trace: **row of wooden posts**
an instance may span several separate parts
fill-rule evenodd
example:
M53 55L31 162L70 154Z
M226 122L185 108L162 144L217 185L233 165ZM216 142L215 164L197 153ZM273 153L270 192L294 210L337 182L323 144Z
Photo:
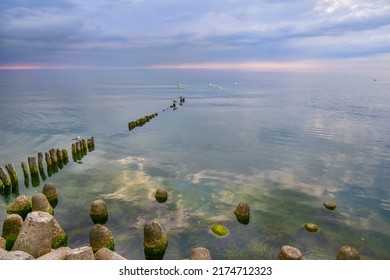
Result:
M136 119L138 120L130 121L128 124L128 128L130 131L136 128L136 127L140 127L142 126L154 118L158 116L158 113L153 113L155 114L147 115L146 116ZM176 110L177 108L176 103L178 102L175 100L174 99L172 105L168 106L170 107L163 110L162 110L163 112L169 109L171 109ZM179 103L181 106L185 102L185 98L181 96L179 98Z
M66 165L67 165L69 161L68 150L59 148L55 149L53 148L43 154L42 152L38 152L37 157L34 155L28 157L27 162L22 161L21 164L24 176L24 183L27 188L29 185L29 173L31 178L31 183L33 187L39 186L40 182L39 174L43 181L46 181L46 176L43 159L45 157L47 169L46 170L49 177L56 173ZM5 195L12 193L19 194L19 179L15 167L13 163L9 163L4 168L0 166L0 194ZM87 150L90 152L94 150L94 139L92 136L89 140L82 139L72 144L72 159L76 162L87 154Z

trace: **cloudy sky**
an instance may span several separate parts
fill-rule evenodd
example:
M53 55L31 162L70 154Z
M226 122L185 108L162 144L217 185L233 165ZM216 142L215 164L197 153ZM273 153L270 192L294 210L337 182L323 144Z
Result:
M389 68L390 64L390 0L200 0L0 0L0 68L45 67L49 68L78 67L261 67L270 68L287 67L297 68L322 65Z

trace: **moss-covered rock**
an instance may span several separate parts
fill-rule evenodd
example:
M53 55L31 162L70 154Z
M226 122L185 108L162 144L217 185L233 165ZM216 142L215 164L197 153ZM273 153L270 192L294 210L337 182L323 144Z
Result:
M220 224L215 224L211 227L211 231L216 235L220 237L223 237L228 235L229 234L229 230L224 226Z
M32 204L30 199L25 195L19 195L15 200L7 209L7 213L10 214L19 214L24 220L27 215L27 214L32 211Z
M350 246L344 246L342 247L341 247L336 257L337 260L360 260L360 256L357 250L354 248Z
M325 201L324 204L325 208L327 208L329 210L335 210L337 205L336 204L335 202L329 201Z
M4 219L3 224L2 232L2 236L5 240L6 244L5 249L7 250L11 250L19 233L23 223L23 221L22 217L18 214L10 214Z
M58 202L58 194L56 188L54 184L50 182L47 182L43 187L42 192L46 197L52 207L55 208Z
M103 248L107 248L113 251L114 251L115 248L114 243L114 239L112 234L110 230L106 227L100 224L95 224L92 228L90 232L90 245L92 248L94 253L96 253L99 249Z
M54 211L47 198L43 193L36 193L38 194L34 194L32 198L32 211L40 211L47 212L52 215L54 214Z
M52 239L52 243L51 247L54 249L58 249L57 248L66 246L68 241L68 237L67 235L56 219L54 218L53 222L53 226L52 230L53 234Z
M158 188L155 193L155 197L156 199L159 203L163 203L167 201L168 197L168 193L166 189L164 188Z
M243 224L248 224L250 219L250 207L248 202L244 201L243 201L239 203L234 212L235 216L238 221L239 222Z
M6 247L6 240L2 237L0 237L0 249L4 249L5 251Z
M312 223L308 222L310 223L305 223L304 226L305 229L310 232L315 232L319 231L319 227L316 224Z
M90 209L90 216L92 220L95 224L99 223L100 224L104 224L107 222L108 218L108 209L106 204L103 200L99 199L92 202Z
M165 251L168 245L168 239L165 233L160 224L156 221L150 221L145 224L144 229L144 251L146 259L162 259L165 253Z

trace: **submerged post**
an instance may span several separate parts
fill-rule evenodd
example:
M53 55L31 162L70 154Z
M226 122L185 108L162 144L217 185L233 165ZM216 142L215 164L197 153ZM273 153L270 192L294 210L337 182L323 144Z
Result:
M19 190L18 177L14 166L13 163L8 163L10 164L6 165L6 168L9 174L12 185L12 193L19 193Z

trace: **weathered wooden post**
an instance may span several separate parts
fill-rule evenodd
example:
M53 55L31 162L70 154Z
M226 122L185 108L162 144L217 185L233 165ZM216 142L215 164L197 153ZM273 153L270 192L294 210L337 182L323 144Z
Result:
M12 193L19 193L19 188L18 177L14 166L13 163L8 163L10 164L6 165L6 168L9 174L11 180L12 186Z
M52 165L56 165L58 164L58 160L56 150L54 149L50 149L49 152L51 157Z
M46 180L46 176L44 171L43 158L43 154L44 153L38 152L38 164L39 172L41 176L42 180Z
M0 180L2 181L4 190L4 194L9 194L11 191L12 184L11 180L9 176L3 168L3 167L0 166Z
M56 151L57 158L58 164L58 166L61 170L63 167L63 158L62 149L57 148Z
M65 166L69 161L68 151L66 149L62 149L63 158L63 162Z
M29 165L32 182L33 187L38 187L40 182L38 174L38 169L36 161L36 157L35 156L31 156L29 157L28 158L28 163Z
M23 161L22 160L21 165L23 171L24 177L24 183L26 187L26 189L29 185L29 179L27 166L25 162Z

